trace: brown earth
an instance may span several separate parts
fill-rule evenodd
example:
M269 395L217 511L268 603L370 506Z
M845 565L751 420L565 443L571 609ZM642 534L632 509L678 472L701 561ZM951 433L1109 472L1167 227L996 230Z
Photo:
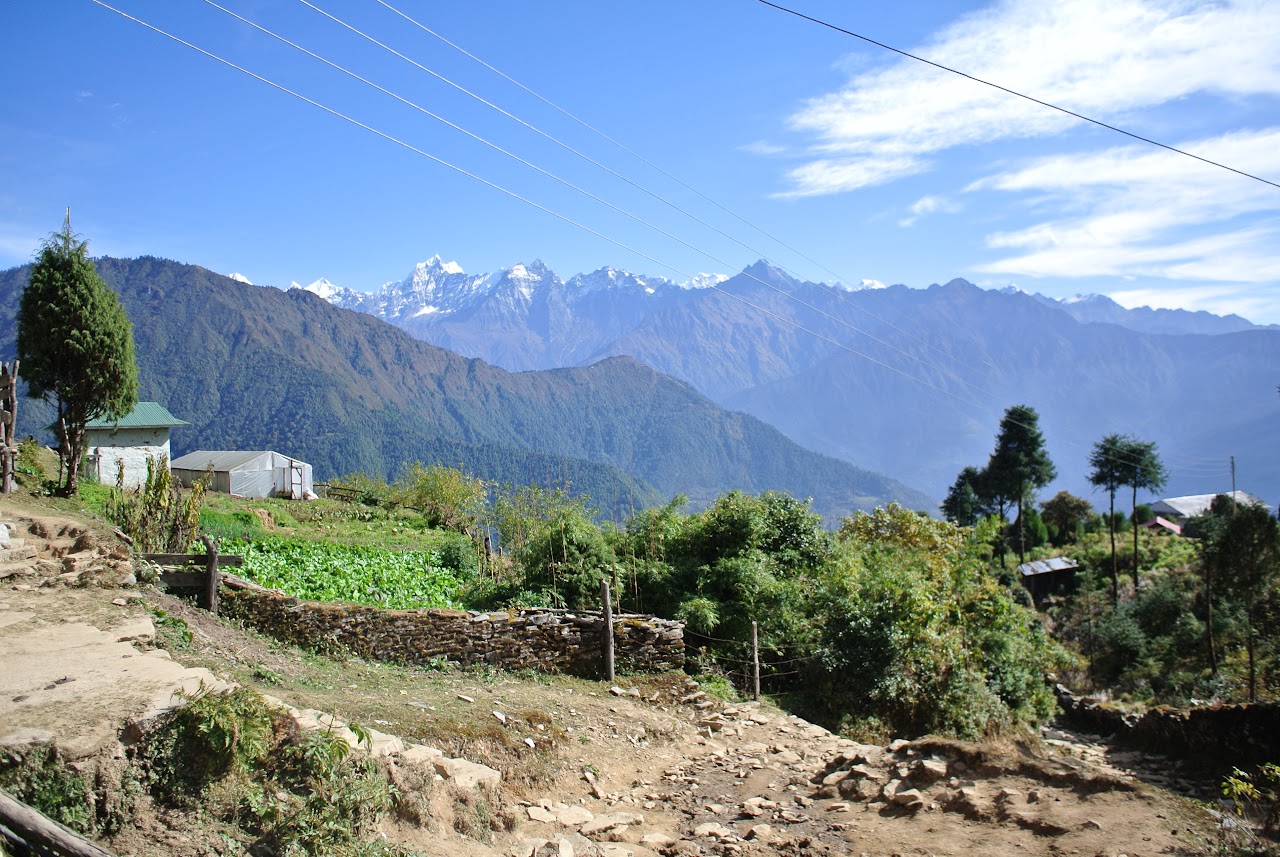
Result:
M469 789L438 777L407 779L425 791L422 824L388 819L380 833L430 855L585 854L862 855L1143 855L1208 853L1221 843L1203 808L1172 789L1194 790L1165 765L1060 731L1035 742L981 745L930 739L881 747L855 744L766 704L730 704L705 697L680 676L622 678L616 687L574 679L490 672L410 669L301 652L218 619L175 598L135 586L110 530L0 505L0 520L11 521L38 551L29 573L7 575L0 585L0 745L51 739L67 758L121 764L121 728L175 704L174 691L220 680L251 686L297 708L317 709L502 771L501 787ZM104 843L120 854L238 854L207 820L144 806L127 829ZM409 767L392 756L391 775L405 777Z

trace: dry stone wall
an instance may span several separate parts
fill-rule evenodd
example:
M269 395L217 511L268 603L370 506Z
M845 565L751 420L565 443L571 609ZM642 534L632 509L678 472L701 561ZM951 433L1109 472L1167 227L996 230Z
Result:
M435 609L413 610L384 610L367 606L303 601L270 591L242 589L225 592L219 608L268 635L309 648L340 647L368 658L412 665L442 661L461 666L489 665L506 669L533 669L596 679L603 674L604 622L599 613L546 610L497 611L488 613ZM683 623L646 616L623 614L614 616L615 654L617 670L635 672L666 671L684 667Z

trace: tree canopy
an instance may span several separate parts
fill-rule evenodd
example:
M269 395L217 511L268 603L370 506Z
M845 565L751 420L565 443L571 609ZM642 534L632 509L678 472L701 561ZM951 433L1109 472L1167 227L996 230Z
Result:
M85 424L96 418L120 418L136 405L138 382L132 327L118 298L101 279L87 253L87 243L71 231L69 210L63 228L44 243L19 304L17 319L17 351L28 396L47 400L56 406L60 461L64 465L58 492L69 497L77 492L79 462L84 449Z
M1034 499L1035 491L1045 486L1055 478L1057 473L1045 447L1045 441L1038 424L1038 414L1034 408L1024 405L1015 405L1007 409L1000 424L995 446L986 469L986 479L989 493L996 498L1001 509L1011 505L1016 508L1019 521L1025 518L1025 509ZM1019 522L1019 547L1020 562L1025 561L1025 545L1024 526Z

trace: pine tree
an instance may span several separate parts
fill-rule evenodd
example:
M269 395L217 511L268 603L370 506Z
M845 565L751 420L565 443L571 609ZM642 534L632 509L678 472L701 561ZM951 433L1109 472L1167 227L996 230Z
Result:
M1056 470L1045 448L1045 442L1038 426L1038 414L1035 409L1025 405L1016 405L1007 409L1000 425L995 448L986 469L991 494L1015 506L1019 529L1019 562L1025 562L1026 542L1023 522L1027 505L1034 501L1034 492L1044 487L1056 477Z
M85 425L94 418L119 418L130 412L136 403L138 382L132 328L119 299L101 279L87 253L87 244L71 231L69 208L62 230L45 242L20 301L17 317L17 351L28 396L47 400L56 406L60 461L62 465L58 494L71 497L77 493L79 464L84 448Z
M1093 486L1107 489L1109 499L1109 513L1107 517L1111 546L1111 561L1112 599L1113 607L1118 601L1118 563L1115 536L1116 529L1115 510L1115 494L1119 487L1126 484L1126 448L1134 439L1126 435L1110 434L1094 444L1089 459L1091 469L1088 479Z

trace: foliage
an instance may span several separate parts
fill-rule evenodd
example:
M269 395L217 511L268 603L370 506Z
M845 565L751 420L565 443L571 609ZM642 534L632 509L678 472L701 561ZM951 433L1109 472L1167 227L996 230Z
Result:
M1255 819L1259 822L1265 835L1274 836L1280 832L1280 765L1273 763L1264 763L1250 774L1235 768L1233 774L1225 778L1221 786L1223 795L1234 802L1237 814Z
M41 449L37 441L33 437L28 437L19 443L15 463L15 475L18 482L25 486L37 486L47 477L41 459Z
M87 244L71 231L69 210L62 230L45 242L20 301L17 317L17 354L29 396L49 401L56 407L56 426L64 480L58 491L64 496L75 496L87 422L96 418L119 418L130 412L137 400L138 378L131 324L118 298L101 279L87 255Z
M1044 439L1038 424L1038 414L1031 406L1017 405L1007 409L1000 424L995 447L987 464L984 482L985 490L1000 511L1009 505L1014 508L1020 520L1024 518L1025 509L1034 499L1034 492L1056 478L1056 469L1048 456ZM1025 528L1019 525L1019 550L1020 562L1025 562Z
M198 801L212 783L232 774L244 772L261 763L270 747L273 730L272 714L259 695L243 687L224 693L213 692L202 684L195 694L185 694L186 704L178 708L146 745L146 759L154 795L179 805Z
M123 467L122 461L116 487L111 492L106 503L106 516L131 538L134 550L146 553L185 553L196 537L201 519L200 506L206 483L205 479L197 482L185 494L173 479L165 456L147 460L147 476L142 486L127 490L122 487Z
M423 551L397 551L373 547L327 543L269 535L251 542L228 542L221 547L223 553L244 555L242 573L261 585L282 590L295 597L312 600L353 602L392 609L457 608L461 606L455 599L461 581L431 554Z
M249 541L264 534L260 519L249 510L224 511L202 508L199 515L199 526L200 532L213 538L220 544L233 541Z
M50 748L41 746L5 760L0 765L0 786L12 796L58 822L80 833L87 834L94 832L94 815L90 792L83 777L60 761Z
M332 488L338 488L341 492L354 494L355 502L369 506L375 506L390 499L391 495L391 489L384 475L377 473L372 474L362 471L356 471L340 477L331 478L327 484Z
M987 571L981 554L994 523L974 531L935 521L893 506L847 520L840 532L853 551L831 577L823 596L826 613L821 652L824 675L819 693L833 716L854 729L858 720L873 721L901 736L937 732L974 737L1022 725L1038 724L1050 715L1055 705L1044 679L1063 655L1049 639L1034 614L1016 602Z
M972 526L992 511L986 507L980 494L983 475L976 467L966 466L956 478L941 506L945 519L961 526Z
M398 502L421 511L430 527L447 529L469 534L476 532L487 505L490 483L480 478L468 475L462 468L452 468L441 465L425 466L415 461L396 481L393 496Z
M1041 503L1042 518L1049 527L1050 541L1058 547L1078 541L1087 522L1093 514L1092 505L1086 500L1063 490L1050 499Z

